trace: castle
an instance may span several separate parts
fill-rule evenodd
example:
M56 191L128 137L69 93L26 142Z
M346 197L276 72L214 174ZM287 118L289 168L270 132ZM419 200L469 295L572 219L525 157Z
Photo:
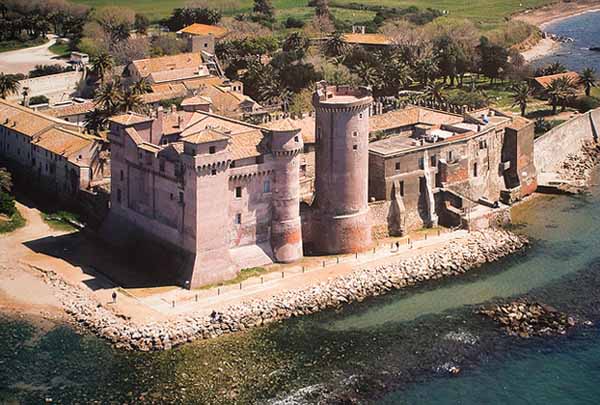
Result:
M185 260L169 269L191 288L231 278L252 259L240 263L240 257L247 259L247 249L259 250L276 262L295 262L307 251L323 254L337 254L361 251L373 246L373 236L402 234L412 229L439 224L459 225L468 220L465 211L486 205L495 206L501 199L509 203L535 190L535 169L532 165L533 125L527 121L519 121L491 110L463 116L423 109L409 110L411 117L383 114L371 117L373 100L368 88L319 84L313 97L314 131L299 121L288 118L261 127L211 113L201 101L188 100L181 111L160 109L151 117L131 113L113 117L110 122L111 164L111 205L109 223L156 239L177 249ZM370 143L373 122L379 125L377 132L388 132L385 139ZM314 191L308 199L303 184L314 184ZM314 166L314 175L305 169L307 164ZM393 124L387 129L384 117Z

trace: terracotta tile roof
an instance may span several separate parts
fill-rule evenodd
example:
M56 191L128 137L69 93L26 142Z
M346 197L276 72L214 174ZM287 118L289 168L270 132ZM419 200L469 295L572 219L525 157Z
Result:
M141 59L132 61L132 63L141 75L144 77L153 73L174 70L193 68L197 69L204 64L200 53L184 53L182 54L172 55L154 58Z
M380 131L411 125L419 124L419 109L416 107L412 107L404 109L397 110L382 114L369 117L370 130L371 132Z
M121 125L133 125L153 120L150 117L135 113L131 112L114 116L109 119L111 121Z
M388 37L382 34L375 34L371 33L367 34L353 33L349 33L347 34L343 34L342 38L343 38L345 42L352 44L369 45L392 45L392 40Z
M219 86L207 86L200 90L200 94L210 98L212 102L212 107L214 111L222 115L240 114L243 112L242 108L242 104L247 103L259 105L251 98L236 92L224 89Z
M184 79L183 83L188 90L198 89L201 88L212 85L221 85L224 83L225 79L215 76L212 75L185 80Z
M569 71L570 72L560 73L552 75L537 77L534 78L534 81L544 88L548 87L552 81L561 78L566 77L570 79L576 83L578 83L580 78L579 74L577 72Z
M248 131L252 127L244 124L244 123L226 119L221 117L205 114L201 112L195 112L186 125L184 130L181 135L182 137L191 134L198 132L200 130L210 128L218 128L221 132L225 132L228 134L235 134Z
M36 112L27 108L4 100L0 100L0 125L5 126L10 129L30 137L57 124L56 120L52 118Z
M259 151L258 146L262 141L264 137L263 132L257 129L254 129L243 133L239 133L231 136L231 142L229 148L231 152L232 159L237 160L252 157L260 156L261 152Z
M161 84L155 84L151 86L152 90L152 93L147 93L142 96L143 101L148 104L158 102L158 101L181 97L185 97L187 94L187 90L182 83L165 83Z
M72 116L75 115L86 114L94 110L96 104L90 100L82 103L75 103L68 105L64 106L54 107L50 109L44 111L44 114L59 118Z
M270 122L263 126L268 129L278 131L296 131L301 129L299 122L301 120L293 120L290 118L286 118L284 119Z
M51 128L40 135L31 143L43 149L65 157L76 162L81 150L91 146L94 140L85 136L73 133L60 128Z
M181 138L182 141L192 143L198 144L211 142L222 141L230 139L230 137L216 130L212 129L205 129L198 132Z
M211 104L212 103L211 99L206 97L200 96L195 96L184 99L181 103L181 106L189 106L202 105Z
M144 142L140 135L137 132L134 127L129 127L125 129L125 131L138 146Z
M185 33L193 35L211 35L217 38L221 38L228 34L228 30L225 28L213 25L209 25L197 23L187 26L182 29L177 33Z
M156 83L160 83L174 81L179 81L200 76L209 76L210 74L208 70L204 65L199 67L193 67L187 68L166 70L155 72L149 74L150 81Z

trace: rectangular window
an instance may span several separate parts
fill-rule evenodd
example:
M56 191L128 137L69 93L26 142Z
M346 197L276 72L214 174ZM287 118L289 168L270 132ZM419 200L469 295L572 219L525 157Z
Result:
M117 202L120 203L121 201L121 190L119 189L117 189Z
M215 154L216 152L216 147L214 146L210 146L209 149L209 154Z
M474 163L473 168L473 176L476 177L478 176L478 164L476 163Z
M179 202L182 203L184 202L184 194L183 192L179 192Z
M401 162L396 162L395 165L395 169L396 171L400 171L401 166L400 163Z
M432 155L430 158L432 168L433 167L437 166L437 159L436 155Z
M173 193L170 193L170 199L172 202L174 195L173 197Z
M263 185L263 192L266 193L270 193L271 191L270 181L268 180L266 180Z
M400 181L400 191L399 189L400 193L400 196L404 197L404 181Z
M295 136L294 139L295 142L299 142L299 137L297 136Z
M237 213L235 216L235 223L236 225L240 225L242 221L242 218L241 213Z
M120 170L120 180L123 181L124 179L124 174L123 170Z
M448 161L450 164L453 160L453 153L452 151L448 151L447 155L448 157Z
M353 145L353 150L356 151L358 150L358 145L354 144L356 145Z
M479 142L479 145L480 149L486 149L487 147L487 141L485 140L483 140Z
M357 131L353 131L352 135L353 137L357 137L358 136L358 132Z
M214 176L218 175L217 174L217 170L216 169L212 169L211 171L211 175Z
M419 169L423 170L424 168L424 158L422 157L420 157L418 161L418 163Z
M239 186L235 188L235 197L237 198L241 198L242 196L242 187Z

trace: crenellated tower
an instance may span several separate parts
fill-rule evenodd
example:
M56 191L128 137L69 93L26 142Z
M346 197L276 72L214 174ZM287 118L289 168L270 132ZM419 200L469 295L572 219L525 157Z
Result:
M363 87L329 86L322 81L313 96L313 103L316 113L316 180L315 207L313 228L315 249L321 253L327 254L350 253L367 249L372 245L371 228L368 216L368 153L369 131L369 108L373 101L370 89Z
M271 149L274 160L274 182L272 192L272 202L273 206L271 232L271 244L275 260L279 262L288 263L299 259L303 256L301 224L299 205L300 201L299 156L303 148L303 141L299 130L290 119L285 119L270 128L271 138Z

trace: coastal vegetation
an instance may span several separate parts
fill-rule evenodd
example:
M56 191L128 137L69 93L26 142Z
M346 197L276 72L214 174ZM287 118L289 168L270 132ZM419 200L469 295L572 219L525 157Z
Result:
M25 225L25 221L16 207L15 200L11 193L13 184L12 181L12 177L9 171L4 168L0 167L0 233L7 233Z

